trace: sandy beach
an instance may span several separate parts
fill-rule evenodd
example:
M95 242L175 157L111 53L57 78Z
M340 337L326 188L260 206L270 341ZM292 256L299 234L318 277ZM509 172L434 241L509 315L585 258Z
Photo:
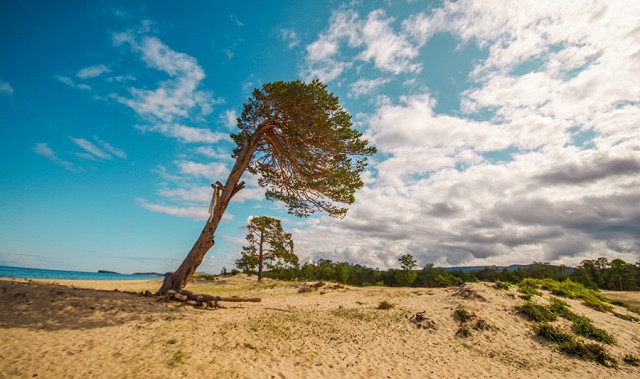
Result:
M358 288L326 285L312 292L299 293L301 284L266 280L259 285L254 278L239 276L211 282L190 284L187 289L195 292L226 296L261 297L260 303L221 303L225 308L204 310L121 291L158 290L160 281L90 281L0 280L0 377L5 378L171 378L180 377L257 378L605 378L640 378L640 368L621 362L628 353L640 358L640 323L621 319L583 306L578 300L566 300L576 314L589 317L595 326L607 330L617 341L606 349L619 361L617 369L566 355L554 346L533 334L531 321L516 311L515 307L524 303L515 289L499 290L489 283L470 284L465 287L472 296L462 296L459 288L433 289L366 287ZM464 307L486 323L486 328L473 329L470 337L457 336L462 323L454 317L454 310ZM392 309L377 309L382 301L392 304ZM625 308L615 307L617 312L632 315ZM424 319L416 323L415 315L420 312ZM565 328L565 319L553 323ZM538 302L545 302L546 293Z

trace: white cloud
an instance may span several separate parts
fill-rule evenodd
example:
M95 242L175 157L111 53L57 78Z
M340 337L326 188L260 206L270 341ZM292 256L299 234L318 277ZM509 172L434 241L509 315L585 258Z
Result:
M212 131L210 129L191 127L178 124L157 123L152 125L136 125L137 129L143 132L156 132L164 135L168 137L175 138L184 143L216 143L228 137L226 134Z
M103 74L111 72L111 70L106 65L100 64L102 65L96 65L83 68L77 72L76 76L81 79L94 78L99 76Z
M420 47L426 42L426 38L415 38L415 30L407 30L412 26L408 23L404 23L400 31L395 31L392 25L396 20L392 17L386 17L384 10L375 10L369 13L364 20L353 10L343 9L333 12L327 30L319 35L317 39L307 46L306 67L301 71L307 79L319 78L325 81L330 81L337 78L357 61L372 62L378 70L396 75L403 73L416 73L422 70L421 63L416 62Z
M140 206L152 212L165 214L178 217L189 218L199 221L205 220L209 218L208 210L208 206L200 206L202 207L194 206L184 207L154 203L149 202L143 199L139 199L138 202ZM225 221L231 221L234 217L230 214L226 212L222 219Z
M0 96L3 95L12 95L14 92L14 90L12 86L8 83L6 81L0 80Z
M93 89L89 85L82 83L77 83L73 81L73 80L66 76L56 76L56 79L65 84L73 88L77 88L83 90L89 90Z
M126 159L127 155L125 151L114 146L110 144L96 136L94 136L94 138L101 147L109 153L117 157L122 159Z
M229 170L225 164L216 162L208 164L204 164L190 161L180 161L182 162L177 162L180 172L187 175L206 178L212 180L217 180L228 177Z
M68 138L75 144L80 147L87 152L91 154L91 156L101 159L112 159L112 155L108 153L96 146L91 142L85 139L72 137Z
M282 39L287 45L290 49L300 44L300 39L295 30L287 28L280 28L278 30Z
M56 153L45 143L36 143L31 149L37 154L42 156L54 163L61 166L69 171L73 172L80 171L80 169L72 163L64 160L58 157Z
M238 17L232 14L229 18L233 22L238 26L240 27L244 27L244 23L239 20Z
M380 87L387 83L392 79L388 78L378 78L376 79L360 79L350 85L350 90L349 94L354 97L358 97L363 95L372 94Z
M210 91L198 89L206 74L194 58L186 54L175 51L166 45L156 37L146 36L137 37L131 33L119 33L114 35L113 40L116 45L128 44L133 51L139 53L144 62L150 67L163 72L170 76L170 79L159 83L157 88L153 90L131 87L130 91L131 97L116 96L117 100L133 109L136 113L153 121L172 122L181 119L187 119L211 113L214 102Z
M222 113L220 117L223 122L223 123L229 130L233 130L236 128L237 124L237 120L238 116L234 109L228 109Z
M639 248L640 189L640 97L637 16L640 4L596 1L585 7L583 3L546 1L513 3L478 1L447 2L440 8L401 19L402 31L393 31L394 21L378 11L370 12L364 22L354 15L348 19L356 36L332 32L337 16L333 15L328 29L307 52L307 65L317 71L330 61L354 62L345 55L355 52L356 59L370 59L381 72L409 72L422 57L413 54L437 33L450 33L462 44L475 43L488 54L475 62L469 79L473 86L462 94L462 113L448 115L435 113L435 99L427 92L382 101L374 114L365 118L366 137L376 144L382 157L346 218L340 222L326 217L307 221L308 229L295 229L296 250L302 259L321 258L352 261L380 267L397 267L397 257L411 252L421 264L456 265L529 263L536 260L576 265L580 260L601 256L636 261ZM581 131L593 134L587 147L573 146ZM494 161L492 156L508 147L513 158ZM383 45L400 54L384 56ZM352 89L368 83L356 80Z

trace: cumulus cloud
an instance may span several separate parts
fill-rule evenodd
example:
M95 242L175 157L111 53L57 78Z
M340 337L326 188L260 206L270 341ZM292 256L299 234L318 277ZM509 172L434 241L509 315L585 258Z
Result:
M77 83L75 82L70 78L66 76L56 76L55 78L59 81L65 84L70 87L75 88L77 88L83 90L90 90L93 88L92 87L86 84L82 83Z
M375 79L360 79L350 85L350 90L349 94L354 97L358 97L366 94L370 94L374 92L385 84L392 80L388 78L377 78Z
M199 89L205 74L195 58L172 49L155 37L146 35L137 35L131 32L114 34L113 41L116 46L127 45L135 52L139 54L148 67L161 71L168 75L170 79L160 82L157 89L150 89L131 87L129 90L131 97L116 96L117 100L128 106L141 116L151 120L169 123L182 119L186 119L211 113L214 102L211 92Z
M229 130L233 130L236 128L237 124L237 120L238 116L234 109L228 109L223 112L220 117L223 123Z
M569 2L519 2L509 5L501 1L447 1L441 7L396 21L374 10L363 19L352 11L335 11L327 29L307 49L307 65L318 70L336 60L348 65L358 59L372 62L377 69L394 75L420 69L419 49L438 33L450 33L462 44L475 44L487 54L476 61L468 79L472 86L461 94L461 109L453 115L435 112L436 99L427 91L381 102L374 113L364 118L365 136L377 145L381 157L344 221L321 217L294 231L297 251L303 260L322 258L352 261L379 267L397 267L400 254L412 253L421 264L458 265L527 263L538 260L577 265L581 260L600 256L619 257L633 262L639 259L640 226L640 90L636 76L640 67L637 20L640 5L617 2L594 2L588 7ZM510 150L511 159L493 161L492 155ZM385 57L383 45L400 55ZM355 80L352 89L365 84ZM577 141L581 133L588 143ZM356 52L348 60L346 51Z

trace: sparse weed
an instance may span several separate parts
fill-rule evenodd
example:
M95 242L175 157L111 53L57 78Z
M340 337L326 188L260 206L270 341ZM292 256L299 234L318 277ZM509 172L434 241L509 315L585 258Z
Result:
M171 339L167 341L167 345L168 344L172 345L177 343L177 339Z
M464 325L465 326L460 327L456 333L456 336L466 338L470 337L472 335L472 331L471 330L468 326Z
M597 297L592 296L588 296L583 298L583 304L593 309L604 313L613 311L613 307L611 305L607 304L601 300Z
M335 316L350 320L355 320L359 321L368 322L375 320L375 315L366 311L362 309L354 308L341 308L343 307L331 310L331 314Z
M570 321L572 321L579 316L576 315L568 309L569 305L565 302L559 299L554 297L550 297L549 302L549 307L550 311L561 317L562 317Z
M387 310L391 309L395 307L395 305L387 301L381 301L378 306L377 309L382 310Z
M465 323L477 317L475 314L469 311L462 307L458 307L454 312L454 317L461 323Z
M578 356L585 359L594 361L608 367L615 367L617 364L616 360L610 355L604 347L595 343L584 343L580 341L574 340L561 343L559 345L560 350L570 355Z
M534 330L537 336L542 337L551 342L558 343L562 343L572 341L575 339L572 335L561 330L545 322L546 323L541 323L534 326Z
M611 311L611 312L614 316L627 321L635 322L639 322L640 320L640 319L630 315L623 314L613 311Z
M522 298L526 300L530 300L534 295L541 295L541 293L535 287L528 284L523 281L518 285L519 291L519 292L523 294Z
M533 320L538 322L547 321L553 321L557 319L557 316L545 307L541 305L528 301L523 305L516 308L519 312L524 314Z
M605 331L601 329L595 327L588 318L584 317L576 317L573 321L573 328L576 333L577 334L582 336L588 338L608 344L612 344L615 342L614 338Z
M623 357L623 361L628 364L634 366L640 366L640 359L639 359L633 355L629 354L628 354Z
M183 363L188 356L188 353L180 350L179 350L173 354L170 364L175 365Z

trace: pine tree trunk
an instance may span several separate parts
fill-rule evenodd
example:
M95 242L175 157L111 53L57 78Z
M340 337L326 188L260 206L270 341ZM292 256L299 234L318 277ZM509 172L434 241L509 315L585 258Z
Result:
M260 238L259 247L258 268L258 282L261 282L262 278L263 264L263 248L264 236L264 232L261 231Z
M247 168L250 162L259 142L264 134L270 129L274 127L273 120L266 120L257 127L254 133L245 140L227 180L223 187L221 187L221 192L213 210L213 216L209 218L197 240L180 266L174 273L166 276L162 285L157 294L164 295L169 290L179 290L185 287L189 278L191 277L203 260L205 255L214 244L215 232L232 197L240 190L244 187L244 182L239 182L242 175Z

